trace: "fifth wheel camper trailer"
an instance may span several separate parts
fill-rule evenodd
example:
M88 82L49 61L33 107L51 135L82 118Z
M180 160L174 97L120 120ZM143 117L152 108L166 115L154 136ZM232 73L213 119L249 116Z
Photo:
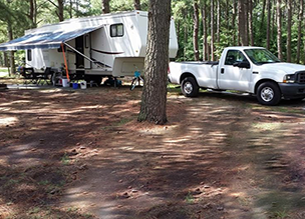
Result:
M26 67L32 67L36 71L41 71L49 67L60 70L65 65L68 69L69 74L83 74L87 80L95 80L100 83L102 77L109 76L116 77L133 76L134 72L143 70L146 47L148 28L148 12L138 11L126 12L107 14L99 16L73 19L67 20L56 24L46 25L35 29L27 30L25 36L0 45L0 50L26 50ZM170 26L169 58L175 58L178 48L177 38L175 28L174 21L172 18Z

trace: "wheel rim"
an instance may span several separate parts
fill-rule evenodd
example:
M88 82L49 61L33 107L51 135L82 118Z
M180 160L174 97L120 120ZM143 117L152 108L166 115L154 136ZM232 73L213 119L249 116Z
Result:
M261 98L266 102L270 102L274 97L274 92L272 88L268 87L264 87L261 91Z
M191 83L190 82L186 82L184 85L184 90L186 94L191 94L193 90L193 87Z

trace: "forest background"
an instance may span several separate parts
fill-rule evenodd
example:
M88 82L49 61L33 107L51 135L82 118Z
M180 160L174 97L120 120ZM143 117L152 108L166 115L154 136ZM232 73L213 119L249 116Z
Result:
M305 64L305 40L304 36L305 28L304 0L208 0L172 0L172 14L175 20L179 45L179 49L177 57L177 61L190 60L218 60L224 47L242 45L252 45L265 47L275 54L283 61ZM38 27L45 24L54 23L67 19L88 16L99 15L103 13L122 11L127 11L137 9L148 11L149 0L44 0L0 0L0 43L23 36L25 30ZM12 52L0 53L0 65L7 67L11 65L15 69L14 64L20 63L24 53L22 50L17 52Z

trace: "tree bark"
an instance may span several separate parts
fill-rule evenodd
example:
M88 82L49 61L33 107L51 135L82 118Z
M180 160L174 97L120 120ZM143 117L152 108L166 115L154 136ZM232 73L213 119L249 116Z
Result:
M270 28L271 24L271 0L267 0L267 26L266 41L266 47L269 51L270 47L270 32L271 26Z
M276 15L277 21L277 40L278 54L278 58L281 60L283 60L282 47L282 22L281 18L282 14L281 7L281 0L277 0L277 17Z
M292 17L292 0L287 0L287 43L286 41L287 47L287 60L285 61L290 62L291 62L291 33Z
M229 0L226 0L226 20L227 28L229 31L230 25L230 7Z
M266 1L267 0L263 0L262 5L263 3L262 7L263 6L261 13L261 17L260 30L263 30L264 26L265 15ZM250 0L251 2L253 1L251 0Z
M102 0L102 14L110 13L110 3L109 5L110 0Z
M253 46L254 46L254 38L253 23L253 7L252 0L250 0L249 3L248 13L249 17L249 29L250 45Z
M30 2L29 17L29 18L31 22L30 28L35 28L37 27L36 20L36 0L30 0L29 4Z
M220 0L217 0L217 27L216 31L217 41L218 44L220 41L220 27L221 19L220 21L221 11Z
M137 10L141 10L141 7L140 0L134 0L134 9Z
M298 35L297 48L296 63L300 63L300 54L301 48L302 32L302 27L303 11L304 11L303 6L303 0L299 0L299 6L300 8L298 16Z
M244 13L245 25L244 29L245 27L245 45L248 46L249 44L249 19L248 14L249 8L249 4L248 4L250 0L244 0Z
M148 26L148 35L145 62L145 82L142 95L141 109L138 118L139 121L145 121L153 122L156 124L163 124L167 122L166 109L167 83L168 56L169 36L171 13L171 0L150 0L149 12L148 19L149 19Z
M202 17L203 33L203 61L207 60L209 56L208 53L208 48L207 35L208 35L207 31L207 27L206 10L206 4L204 0L203 5L201 11Z
M14 51L9 51L9 68L10 66L9 77L10 75L15 73L15 60L14 53L15 55ZM9 18L7 21L7 29L8 37L9 41L13 40L13 33L12 26L12 22ZM7 3L9 4L12 3L8 0L7 1Z
M215 35L214 26L214 0L211 0L211 9L210 7L211 13L211 25L210 23L211 29L211 60L214 61L214 41L215 37L214 33Z
M193 41L194 57L195 61L199 61L199 45L198 40L199 22L199 11L198 4L197 0L194 0L193 5L194 12L193 19L194 19L193 24Z
M245 10L245 4L243 0L238 0L238 22L239 42L241 46L246 46L247 44L246 31L246 27Z
M237 45L239 43L236 43L236 36L235 31L236 21L236 17L237 7L236 0L233 0L233 4L232 19L232 25L231 29L233 30L233 40L232 38L233 42L233 45Z
M63 21L64 21L64 0L58 0L58 17L60 22Z

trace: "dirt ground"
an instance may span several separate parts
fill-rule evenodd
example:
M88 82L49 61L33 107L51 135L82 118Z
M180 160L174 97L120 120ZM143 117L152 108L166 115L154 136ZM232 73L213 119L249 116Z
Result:
M305 100L301 102L283 101L280 106L270 107L259 105L254 97L238 94L202 92L198 98L185 98L174 89L168 91L168 124L161 126L144 123L137 123L136 119L140 104L141 89L130 90L124 86L119 88L105 87L97 87L79 90L46 87L38 89L16 89L0 90L0 218L68 218L135 219L173 219L268 218L305 218L305 137L304 133L305 121Z

